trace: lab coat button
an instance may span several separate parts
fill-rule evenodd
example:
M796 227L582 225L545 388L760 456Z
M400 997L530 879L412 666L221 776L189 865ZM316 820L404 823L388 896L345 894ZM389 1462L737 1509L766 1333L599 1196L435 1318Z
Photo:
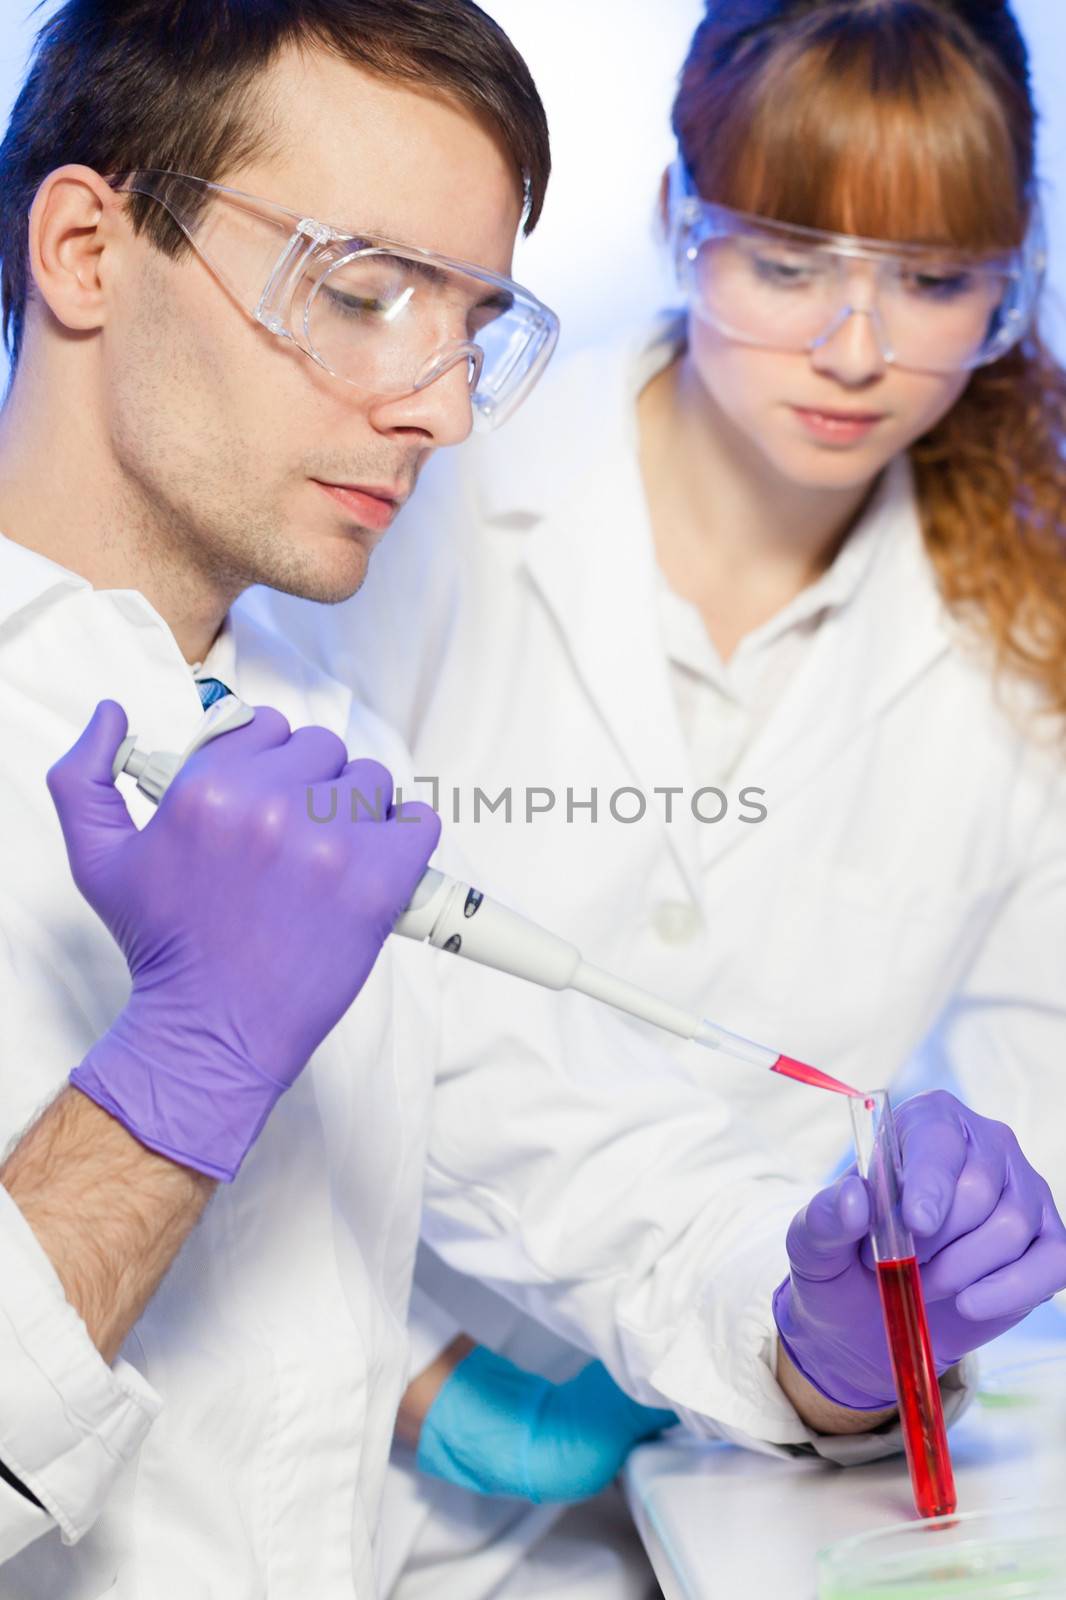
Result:
M662 940L669 944L679 944L689 942L698 936L701 930L702 918L698 907L688 901L664 901L655 907L652 919L654 928Z

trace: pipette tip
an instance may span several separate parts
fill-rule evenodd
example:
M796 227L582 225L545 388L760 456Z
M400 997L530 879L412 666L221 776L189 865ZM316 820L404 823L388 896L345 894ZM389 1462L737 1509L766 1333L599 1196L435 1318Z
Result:
M785 1055L780 1055L771 1070L806 1085L820 1088L851 1097L859 1097L861 1092L816 1068Z

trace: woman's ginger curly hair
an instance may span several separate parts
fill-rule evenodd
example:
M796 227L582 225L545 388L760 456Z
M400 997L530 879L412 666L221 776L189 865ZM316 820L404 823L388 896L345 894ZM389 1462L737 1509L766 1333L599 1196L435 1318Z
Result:
M1066 373L1035 334L994 365L978 370L964 395L940 425L912 448L926 543L944 598L954 610L969 617L993 646L998 663L1037 683L1051 712L1066 712Z
M701 194L710 201L795 224L883 239L940 242L964 251L1001 253L1021 245L1034 218L1036 122L1026 47L1007 0L709 0L707 16L695 35L674 108L674 132ZM910 449L926 543L945 603L990 645L997 666L1031 681L1049 711L1066 715L1066 373L1035 330L996 363L976 370L954 408Z

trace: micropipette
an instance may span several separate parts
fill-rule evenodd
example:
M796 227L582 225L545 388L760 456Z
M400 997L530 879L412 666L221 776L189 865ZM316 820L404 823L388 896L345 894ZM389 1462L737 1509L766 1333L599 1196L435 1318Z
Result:
M474 887L428 867L393 931L554 991L572 989L687 1040L797 1081L851 1096L856 1092L818 1069L737 1035L586 962L577 947L487 897ZM143 753L132 736L124 740L115 757L113 776L126 772L136 780L138 789L157 805L185 761L210 741L250 722L255 712L232 693L207 710L197 736L180 755L165 752Z
M901 1159L890 1102L884 1090L853 1098L850 1104L859 1171L869 1184L872 1211L871 1237L891 1361L916 1509L923 1518L946 1515L956 1510L957 1500L940 1390L934 1362L913 1237L903 1220L901 1209Z

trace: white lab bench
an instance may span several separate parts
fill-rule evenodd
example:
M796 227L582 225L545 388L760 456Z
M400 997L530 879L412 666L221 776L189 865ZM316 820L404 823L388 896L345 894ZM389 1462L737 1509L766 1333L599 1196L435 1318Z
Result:
M816 1552L845 1537L914 1517L908 1474L902 1457L847 1470L806 1458L787 1461L758 1455L726 1445L681 1438L639 1447L631 1456L624 1476L628 1501L667 1600L817 1600ZM1038 1503L1066 1503L1066 1425L1036 1424L1032 1410L994 1407L978 1399L950 1431L960 1511ZM991 1378L1004 1367L1056 1357L1066 1359L1066 1314L1049 1305L987 1350L981 1371Z

